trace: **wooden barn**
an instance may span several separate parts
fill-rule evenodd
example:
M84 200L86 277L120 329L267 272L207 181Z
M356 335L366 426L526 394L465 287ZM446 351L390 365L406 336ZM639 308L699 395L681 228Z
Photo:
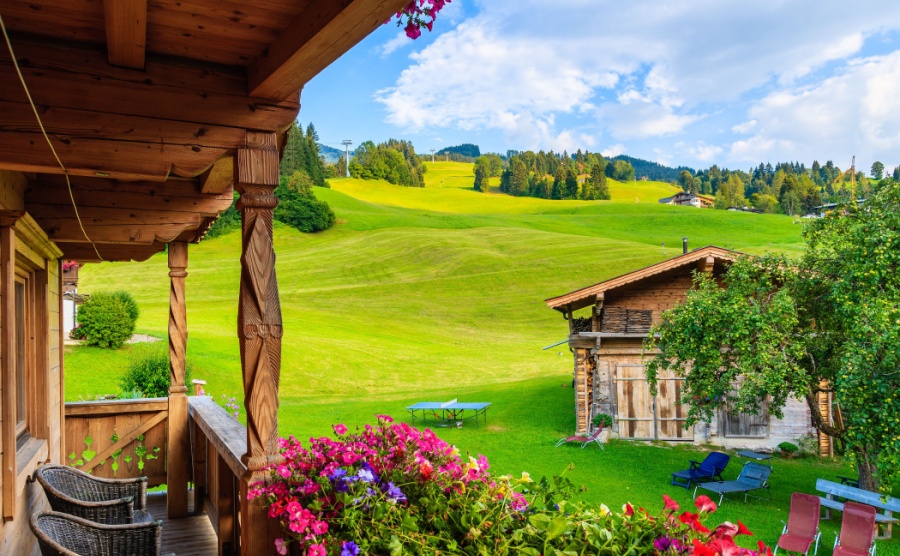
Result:
M710 245L656 264L547 300L547 306L563 313L569 324L569 346L574 355L574 380L576 423L577 433L587 433L594 414L605 413L614 417L614 432L623 439L705 442L732 447L772 447L784 441L796 442L802 436L814 433L806 404L792 399L784 410L784 419L780 420L770 417L764 407L758 415L732 413L722 409L715 421L684 428L688 408L680 403L681 379L671 374L660 374L657 396L651 396L641 347L652 326L660 320L661 313L684 300L692 282L694 272L707 272L720 276L739 253ZM581 309L584 316L575 316Z
M29 479L42 463L72 463L101 476L149 474L151 484L167 484L167 494L155 498L154 517L170 520L163 529L163 551L180 554L271 554L278 531L259 502L246 502L247 485L260 477L263 466L277 460L277 413L282 331L272 234L280 158L287 131L299 112L300 90L309 80L405 6L407 0L0 0L3 39L0 43L0 516L0 554L37 555L37 542L29 527L29 516L49 507L40 486ZM167 248L170 284L169 344L172 384L167 399L65 404L61 297L65 286L61 261L141 261ZM215 218L233 203L233 190L240 193L238 208L242 216L241 278L236 327L241 356L247 426L241 425L206 397L189 397L183 375L188 330L185 297L189 244L199 241ZM136 464L139 457L148 465L141 471Z

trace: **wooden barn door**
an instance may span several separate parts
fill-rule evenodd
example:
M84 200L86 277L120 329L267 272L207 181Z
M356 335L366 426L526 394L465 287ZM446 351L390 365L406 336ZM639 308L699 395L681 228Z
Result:
M684 426L687 416L687 407L679 402L683 378L677 377L670 371L659 373L658 386L658 394L656 400L657 434L657 440L693 440L693 426L686 430Z
M651 396L645 365L640 364L618 363L615 376L617 409L616 419L620 438L640 440L693 440L693 428L686 430L682 429L688 409L678 402L682 380L669 373L662 373L659 377L659 389L657 397Z
M616 365L615 380L616 384L617 410L616 420L618 425L619 435L622 438L641 440L655 440L655 426L653 396L651 396L644 365L636 364L621 364Z

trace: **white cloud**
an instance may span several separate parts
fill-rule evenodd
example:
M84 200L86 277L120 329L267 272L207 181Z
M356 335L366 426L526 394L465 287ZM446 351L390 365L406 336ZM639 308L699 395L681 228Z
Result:
M605 147L601 152L602 155L607 158L611 158L619 155L624 153L625 149L624 145L620 144L616 144Z
M376 92L376 100L386 108L386 121L411 132L434 128L502 131L511 148L555 148L568 142L600 144L601 136L630 143L676 136L693 144L722 143L722 138L687 136L708 120L716 120L717 129L750 136L735 143L729 151L709 144L689 154L701 162L724 154L747 156L778 148L801 149L802 140L776 138L772 118L744 107L764 95L763 105L791 121L787 108L810 103L797 98L812 91L874 43L900 30L900 1L876 0L864 10L848 10L841 0L822 0L811 10L808 4L769 0L747 3L700 0L662 4L649 0L602 4L585 0L479 0L479 12L410 57L411 62L391 86ZM871 120L893 118L877 108L876 96L883 107L891 98L889 89L870 84L867 90ZM811 112L806 115L814 121L834 118ZM876 125L882 136L890 128ZM825 112L841 112L845 109L831 107Z
M404 32L400 32L381 46L381 56L384 57L388 56L403 47L410 45L411 41Z
M833 160L841 166L848 166L852 155L862 156L870 163L875 160L893 160L900 149L900 95L895 94L896 84L900 82L900 51L886 55L863 58L851 62L838 74L814 86L799 87L770 94L756 103L749 111L750 116L758 122L758 130L751 138L733 143L729 158L742 161L779 160Z
M755 128L757 124L757 120L749 120L732 126L731 130L736 133L742 134L746 134L751 132Z
M723 147L716 145L710 145L700 142L699 144L689 147L688 152L693 158L708 163L714 161L718 155L724 151Z

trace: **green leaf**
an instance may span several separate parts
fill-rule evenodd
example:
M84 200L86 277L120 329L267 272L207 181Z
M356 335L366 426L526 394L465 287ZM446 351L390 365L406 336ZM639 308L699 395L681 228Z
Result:
M562 535L566 532L568 525L567 520L565 516L561 516L552 520L549 525L547 531L547 540L552 540Z
M529 516L528 520L531 525L537 529L541 531L546 531L550 528L551 518L545 514L541 513Z

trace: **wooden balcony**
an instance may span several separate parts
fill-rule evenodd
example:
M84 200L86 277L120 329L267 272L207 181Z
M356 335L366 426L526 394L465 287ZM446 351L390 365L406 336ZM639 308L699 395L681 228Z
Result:
M65 437L70 456L68 463L103 477L125 477L148 476L152 486L166 484L166 472L175 467L188 468L190 489L180 493L171 489L164 493L154 493L149 496L149 510L155 518L163 520L163 553L174 552L180 556L242 555L253 552L243 547L240 524L262 517L267 526L253 532L267 536L268 553L274 553L273 539L278 535L277 523L265 518L261 505L246 502L245 485L249 476L243 457L247 450L247 432L245 427L209 397L193 396L188 399L188 427L190 435L190 449L187 454L188 461L176 461L170 457L165 435L169 417L166 398L68 403L66 407ZM187 500L187 517L169 518L173 497Z

